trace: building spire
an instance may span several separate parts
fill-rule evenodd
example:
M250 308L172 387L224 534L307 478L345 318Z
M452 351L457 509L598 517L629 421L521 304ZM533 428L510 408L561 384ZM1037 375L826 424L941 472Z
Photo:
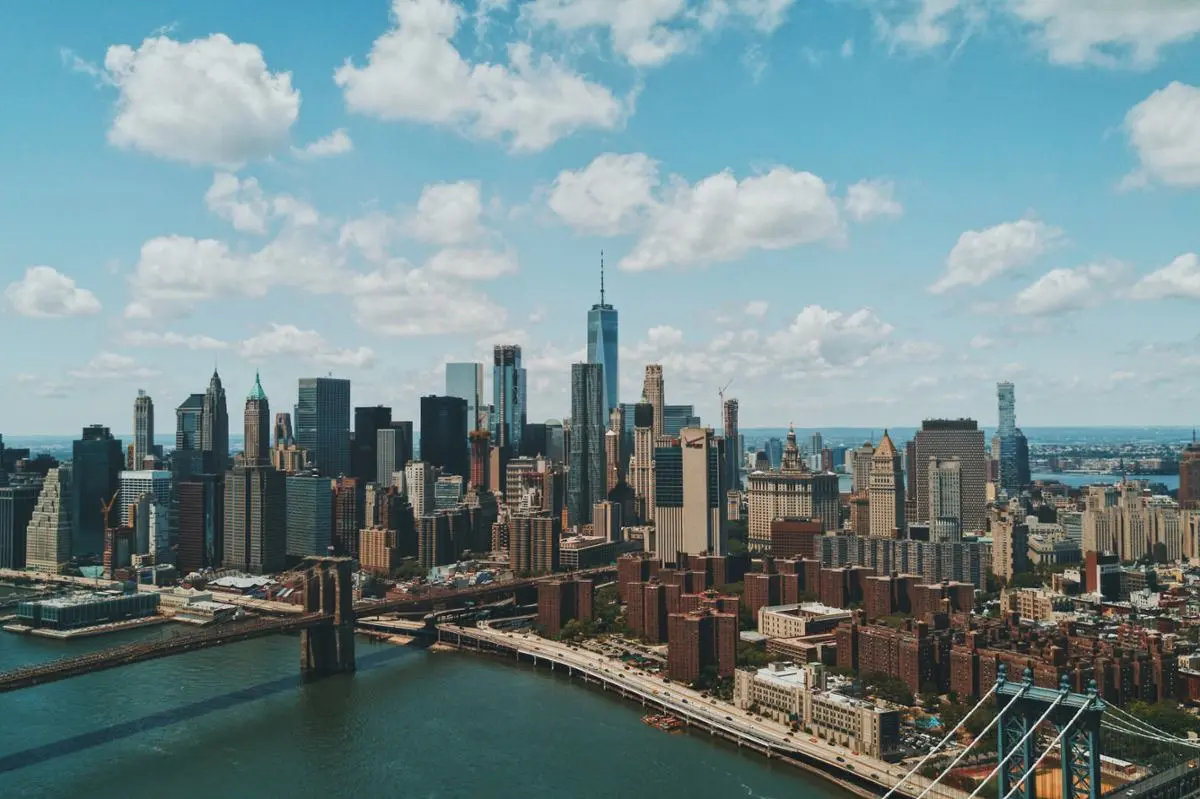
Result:
M600 256L600 304L603 308L605 301L604 270L604 253L601 249Z

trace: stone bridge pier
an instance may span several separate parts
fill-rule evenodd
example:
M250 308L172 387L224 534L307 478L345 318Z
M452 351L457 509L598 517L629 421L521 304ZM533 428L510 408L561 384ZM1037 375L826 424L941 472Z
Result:
M326 622L301 631L301 673L307 679L314 679L333 674L352 673L356 670L354 629L355 621L352 585L353 559L338 557L308 558L305 563L307 570L304 583L304 606L308 613L323 613L327 618Z

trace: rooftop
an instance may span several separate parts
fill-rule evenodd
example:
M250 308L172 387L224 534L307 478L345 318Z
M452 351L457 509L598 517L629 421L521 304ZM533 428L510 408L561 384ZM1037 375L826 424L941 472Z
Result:
M756 673L757 680L773 684L786 689L806 689L809 685L808 672L792 663L771 663L766 667L758 669Z
M809 602L805 603L770 606L764 607L763 611L780 614L811 617L830 616L847 616L851 615L849 610L830 607L817 602Z

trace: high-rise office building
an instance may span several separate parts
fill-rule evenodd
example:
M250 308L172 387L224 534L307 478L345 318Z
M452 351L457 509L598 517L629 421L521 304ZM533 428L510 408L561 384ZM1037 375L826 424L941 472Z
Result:
M869 490L870 538L899 538L905 529L905 492L901 457L885 429L882 439L874 451L869 479Z
M331 480L333 509L333 545L339 554L353 557L357 557L358 533L365 525L366 511L366 485L356 478L341 476Z
M483 363L448 363L445 368L446 396L462 398L467 403L468 431L488 428L487 412L483 400Z
M568 492L567 504L570 523L577 526L590 523L593 506L605 498L605 454L604 445L607 419L604 413L604 391L603 368L600 364L578 363L572 365L571 399L572 423L569 451Z
M26 528L26 568L58 574L71 560L71 541L73 526L70 508L70 500L72 495L70 467L61 466L52 468L47 472L31 518Z
M664 404L665 398L665 392L662 366L658 364L648 364L645 368L642 397L650 403L653 409L653 417L652 434L656 444L659 437L665 434Z
M929 521L929 471L918 466L929 463L930 458L946 459L957 457L961 463L962 499L962 533L967 534L977 533L985 529L986 481L986 463L983 432L974 419L945 420L945 419L924 420L915 437L916 489L917 499L915 506L918 522Z
M542 574L556 571L559 565L562 527L560 516L544 511L516 512L510 515L508 525L510 565L517 574Z
M203 471L212 474L222 474L230 468L229 419L225 392L219 375L215 368L204 396L201 423L201 450L203 454Z
M739 432L739 405L738 400L733 398L723 401L723 434L725 439L726 455L725 469L726 473L726 484L730 490L741 490L742 486L741 475L742 455L741 438Z
M930 528L930 541L935 542L961 541L962 519L962 486L961 461L954 457L947 459L932 458L928 463L930 494L929 522Z
M244 411L244 466L262 466L270 463L269 436L272 431L270 417L269 401L261 385L260 376L256 370L255 384L247 396Z
M287 541L286 514L286 487L284 475L268 465L240 465L226 475L224 498L224 532L223 563L226 567L254 573L270 573L282 571L286 566Z
M202 448L203 426L203 410L205 394L192 394L176 408L175 450L171 457L171 471L180 479L194 473L204 473L204 461Z
M154 408L152 398L143 390L139 389L134 406L134 434L132 463L128 464L130 469L142 469L146 457L155 455L154 434Z
M490 433L483 429L471 430L468 435L469 443L469 464L470 472L469 479L470 487L480 492L490 490L491 480Z
M119 487L120 521L123 526L133 527L134 509L139 503L144 495L149 495L153 498L151 504L169 506L171 502L173 473L167 470L130 470L119 472Z
M410 461L404 468L407 495L413 510L414 517L418 519L434 512L435 503L434 488L436 479L432 465L423 461Z
M439 396L423 396L420 401L421 422L420 427L422 460L442 469L445 473L463 476L468 474L467 436L468 430L468 403L459 397Z
M330 478L304 475L293 475L285 478L286 508L286 552L289 559L327 555L333 542L333 495Z
M605 418L619 404L619 364L618 313L616 309L605 302L604 273L603 253L601 254L600 271L600 300L588 311L587 334L587 362L601 365L603 372L603 380L605 386L603 412Z
M285 447L295 443L295 440L291 416L290 412L277 412L275 416L272 439L274 448Z
M769 549L771 542L771 523L778 518L801 518L820 519L826 532L835 531L840 528L840 496L837 476L830 473L814 473L804 466L794 429L789 429L780 459L780 469L776 471L755 471L747 477L748 544L755 550Z
M19 570L25 568L27 551L27 533L42 487L41 481L19 482L0 487L0 568Z
M527 411L526 384L526 371L521 364L521 347L517 345L498 345L494 347L492 439L502 453L502 466L509 457L517 455L521 450Z
M629 481L634 492L634 512L637 519L643 523L653 520L655 476L654 469L655 443L653 432L654 410L651 404L644 397L641 402L635 405L631 415L634 423L634 431L632 453L629 472Z
M351 458L351 475L367 482L385 482L390 480L390 474L385 475L378 472L378 455L379 431L390 427L392 423L392 410L389 406L376 406L358 407L354 408L354 431Z
M1015 391L1014 384L1010 382L999 382L997 386L998 412L998 424L996 436L999 441L999 483L1001 488L1010 493L1019 490L1020 486L1018 474L1015 408Z
M72 516L75 526L71 549L77 554L98 554L103 551L105 523L102 505L111 502L119 487L119 477L124 465L124 455L121 441L113 437L109 429L98 424L83 428L81 438L73 442L72 455Z
M693 405L663 405L663 426L662 435L677 438L685 427L702 427L700 417L695 412Z
M545 422L546 434L546 445L544 454L546 458L557 463L564 463L566 458L564 425L562 421L552 419Z
M396 472L403 472L405 466L412 457L412 422L394 422L378 430L376 448L376 467L371 471L378 476L374 482L384 487L393 486Z
M201 474L188 476L175 485L178 537L176 561L180 574L184 575L207 568L219 568L223 562L224 527L224 474Z
M724 441L707 428L684 428L678 440L657 448L655 458L655 514L654 552L665 563L678 563L678 554L696 555L706 553L717 555L726 555L725 472Z
M309 460L322 474L332 478L351 474L350 447L351 386L349 380L327 377L299 379L295 424L298 444L308 451Z

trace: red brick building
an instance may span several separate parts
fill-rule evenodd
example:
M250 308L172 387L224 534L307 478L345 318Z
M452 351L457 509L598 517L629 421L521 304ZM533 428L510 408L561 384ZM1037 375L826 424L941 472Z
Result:
M709 609L695 612L670 614L669 619L670 633L668 647L668 674L671 679L682 682L691 683L697 680L706 668L713 667L719 676L732 676L736 666L738 634L738 620L736 614L714 612Z
M557 636L570 620L591 621L593 613L593 581L580 579L554 579L538 582L538 623L547 635Z

